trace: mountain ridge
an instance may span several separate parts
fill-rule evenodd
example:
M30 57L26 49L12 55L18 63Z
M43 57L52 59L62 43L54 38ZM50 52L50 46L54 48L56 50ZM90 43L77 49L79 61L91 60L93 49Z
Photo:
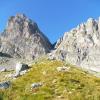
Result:
M86 69L95 71L99 71L100 73L100 62L99 64L100 59L99 54L100 56L100 43L99 45L100 41L100 17L98 20L92 19L94 18L90 18L87 20L88 21L79 25L75 28L74 28L70 31L69 32L65 32L65 34L58 40L56 44L55 49L53 52L53 56L55 56L55 58L67 61L70 63L83 67Z

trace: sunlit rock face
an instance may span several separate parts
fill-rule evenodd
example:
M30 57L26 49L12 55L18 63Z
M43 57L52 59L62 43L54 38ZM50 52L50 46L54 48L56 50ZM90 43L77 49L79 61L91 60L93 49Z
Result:
M52 46L48 39L39 29L36 23L29 19L23 14L18 14L15 16L13 16L9 18L6 29L5 29L0 38L0 52L8 54L15 58L29 59L33 59L40 56L41 55L43 55L51 51Z
M86 69L97 71L99 71L100 73L100 18L97 20L95 20L91 18L89 18L86 23L83 23L79 25L75 28L73 29L69 32L65 32L63 37L58 40L55 47L56 48L52 53L53 57L54 55L56 59L59 59L64 60L75 65L81 66L82 67Z

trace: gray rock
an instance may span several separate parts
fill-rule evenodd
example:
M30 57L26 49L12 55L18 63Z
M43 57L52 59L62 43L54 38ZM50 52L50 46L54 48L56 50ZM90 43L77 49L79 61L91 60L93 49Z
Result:
M84 69L96 71L97 69L97 72L100 72L100 18L99 20L95 20L91 18L90 17L86 23L83 23L79 25L75 28L70 31L65 33L63 37L57 41L57 43L55 47L56 48L52 53L53 57L54 55L56 59L65 60L67 62L71 63L71 64L79 66L83 68Z
M35 83L31 84L31 86L32 90L33 88L37 88L43 85L41 84L43 83Z
M9 88L11 84L10 81L5 81L7 82L0 82L0 89L5 89Z
M25 64L18 62L16 65L16 67L15 72L16 72L15 76L18 77L18 76L26 73L26 70L30 69L28 68L30 67L26 64Z

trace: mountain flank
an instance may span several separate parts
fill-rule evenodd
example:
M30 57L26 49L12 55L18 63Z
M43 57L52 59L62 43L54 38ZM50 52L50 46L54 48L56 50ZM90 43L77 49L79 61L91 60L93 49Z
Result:
M93 71L100 72L100 17L98 20L92 19L94 18L90 18L87 20L88 21L79 25L75 28L68 32L65 32L63 37L62 37L58 40L56 44L55 49L52 53L52 55L54 58L63 60L70 63L78 66L83 68L84 69L90 70Z

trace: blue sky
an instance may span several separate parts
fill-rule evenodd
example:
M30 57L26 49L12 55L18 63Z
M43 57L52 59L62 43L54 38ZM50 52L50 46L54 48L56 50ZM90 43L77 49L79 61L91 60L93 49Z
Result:
M9 17L9 16L16 15L16 13L23 13L37 23L42 32L49 38L52 43L53 43L60 37L64 34L64 32L68 31L73 28L75 27L82 22L85 22L89 17L98 18L100 15L100 0L1 0L0 3L0 31L1 33L6 26L7 21Z

